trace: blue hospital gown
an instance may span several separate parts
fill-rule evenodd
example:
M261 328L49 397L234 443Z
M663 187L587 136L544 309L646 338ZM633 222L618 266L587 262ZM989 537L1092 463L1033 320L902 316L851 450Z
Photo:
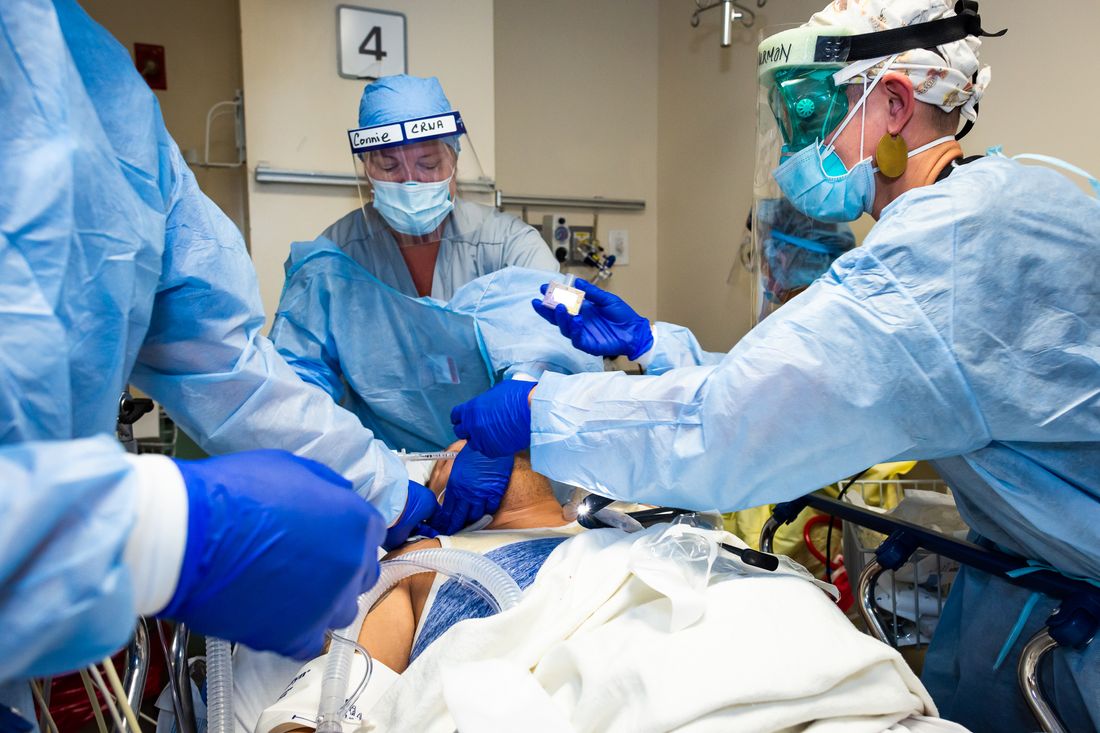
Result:
M488 603L475 593L451 578L440 585L433 602L424 619L410 655L410 663L443 634L459 621L474 618L486 618L494 613ZM484 556L497 563L513 578L523 591L532 584L540 568L553 551L567 537L553 537L511 543L486 552Z

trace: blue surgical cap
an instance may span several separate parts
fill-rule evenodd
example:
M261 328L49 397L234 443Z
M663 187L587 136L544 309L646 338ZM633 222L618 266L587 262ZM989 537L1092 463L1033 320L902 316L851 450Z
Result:
M359 126L364 127L388 124L440 114L452 111L451 105L436 77L423 78L406 75L393 75L378 79L364 88L359 107Z

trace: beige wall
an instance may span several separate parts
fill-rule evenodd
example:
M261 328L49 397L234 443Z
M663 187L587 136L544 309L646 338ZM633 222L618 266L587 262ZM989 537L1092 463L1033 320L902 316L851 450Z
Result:
M690 326L708 348L726 350L751 326L747 274L738 267L733 285L726 282L742 233L751 194L755 116L755 33L740 30L731 49L719 48L717 10L705 14L699 29L689 27L692 0L666 0L660 3L659 148L659 318ZM983 153L989 145L1003 144L1007 152L1043 152L1062 157L1095 173L1100 172L1100 144L1096 143L1094 121L1100 118L1100 99L1080 81L1089 67L1086 49L1092 48L1091 31L1100 25L1100 4L1092 0L1067 0L1053 13L1038 13L1027 3L983 3L983 20L988 29L1010 28L1007 37L985 39L981 58L993 68L993 80L981 109L980 122L962 144L968 154ZM778 23L802 22L826 3L822 0L771 0L758 20L756 30Z
M193 0L183 3L172 0L82 0L81 5L125 46L132 55L134 42L164 45L166 55L167 89L156 91L168 129L185 155L192 150L202 156L206 111L216 102L232 99L236 91L242 87L239 20L236 1L228 0ZM244 170L204 168L192 165L192 169L202 189L242 228L246 220ZM231 117L225 115L214 122L211 137L211 158L218 160L236 159Z
M363 82L337 76L335 8L342 0L240 0L248 153L248 186L251 248L269 321L277 303L283 280L283 265L291 241L314 239L326 226L359 204L354 189L255 183L254 170L258 162L285 169L352 173L345 130L355 126ZM460 3L435 0L370 0L369 7L401 11L407 15L409 74L438 76L453 105L462 112L483 167L492 175L494 160L493 14L491 0L464 0Z
M410 25L410 73L439 75L454 105L462 110L484 167L507 193L641 197L649 204L645 213L604 213L599 220L602 239L610 228L630 231L631 263L618 270L610 285L645 313L692 327L709 349L728 349L750 327L748 276L738 267L727 284L750 201L755 119L755 45L760 28L805 20L824 0L771 0L753 30L739 30L729 50L718 44L718 10L705 13L699 28L689 26L693 0L531 0L387 0L369 5L406 12ZM132 51L134 41L166 45L169 89L158 93L168 127L183 149L200 150L207 107L245 88L248 172L194 168L201 186L249 235L269 316L277 300L289 241L310 238L357 203L350 189L255 184L252 171L259 161L282 168L348 172L344 131L354 123L362 83L337 77L335 66L335 0L241 0L240 4L224 0L85 0L86 9ZM1093 136L1100 98L1078 85L1090 28L1100 27L1100 5L1093 0L1064 0L1058 14L1036 14L1024 3L1000 3L982 8L987 26L1011 28L1006 38L986 40L982 56L995 72L980 123L964 144L970 153L1000 142L1009 151L1044 151L1100 172L1100 148ZM215 129L213 154L220 159L232 156L230 128L225 118ZM577 211L573 220L589 224L592 214ZM536 224L547 211L531 209L528 216Z
M737 28L731 48L720 48L720 9L705 12L697 29L689 24L694 3L690 0L666 0L660 4L659 137L658 155L659 183L659 318L690 327L707 349L728 350L751 326L748 274L737 264L731 283L727 283L743 235L746 216L751 206L756 114L755 52L760 28L802 20L825 3L821 0L772 0L758 16L754 29Z
M626 297L641 313L654 314L657 308L657 240L658 198L657 175L657 0L497 0L494 5L496 78L497 179L505 193L589 196L646 199L648 209L639 213L600 213L598 235L604 242L610 229L628 229L630 242L630 264L617 269L607 286ZM565 210L577 224L591 225L593 216L589 212ZM536 225L549 210L530 209L529 220Z
M1001 38L984 39L980 57L993 68L992 82L981 106L979 122L962 143L968 154L984 153L988 146L1002 144L1006 153L1038 152L1060 157L1100 176L1100 144L1096 132L1100 127L1100 98L1090 89L1086 80L1095 63L1089 58L1095 51L1095 29L1100 27L1100 3L1095 0L1063 0L1047 7L1049 12L1034 12L1037 7L1017 2L982 3L983 25L988 29L1010 28L1008 34Z

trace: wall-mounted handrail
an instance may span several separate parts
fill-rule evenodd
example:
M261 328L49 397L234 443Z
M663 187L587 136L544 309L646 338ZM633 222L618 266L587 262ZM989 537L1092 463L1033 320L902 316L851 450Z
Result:
M460 191L472 193L498 194L498 206L507 206L572 210L581 209L591 209L605 211L644 211L646 207L645 199L624 199L600 197L505 194L498 191L493 180L460 180L457 184ZM295 170L274 168L264 164L258 164L255 169L254 177L258 183L273 184L296 184L345 187L354 187L357 183L355 174Z

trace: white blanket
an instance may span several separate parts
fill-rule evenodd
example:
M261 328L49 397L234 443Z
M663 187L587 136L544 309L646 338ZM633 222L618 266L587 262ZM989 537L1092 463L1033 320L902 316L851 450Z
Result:
M553 553L518 607L493 617L459 623L424 652L365 715L378 731L567 731L777 731L843 732L964 730L952 724L923 717L937 715L928 693L895 650L857 631L818 586L788 573L768 573L736 564L744 572L711 577L708 585L692 588L682 558L665 560L663 579L659 556L638 552L639 543L652 543L664 525L630 536L616 530L592 530L566 542ZM745 546L726 532L709 532L709 541Z

